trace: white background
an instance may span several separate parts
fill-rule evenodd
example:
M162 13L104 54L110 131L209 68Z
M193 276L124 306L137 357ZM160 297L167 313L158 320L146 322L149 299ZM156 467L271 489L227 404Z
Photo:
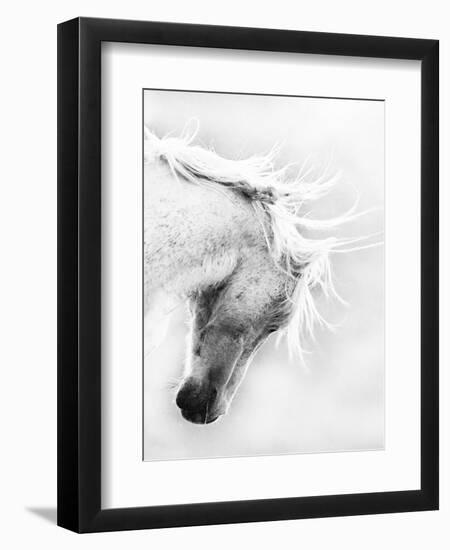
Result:
M335 300L319 299L319 306L325 318L339 326L336 331L316 329L315 342L302 342L308 351L305 369L295 357L290 359L285 341L277 346L275 335L258 351L226 416L218 422L201 427L186 422L173 402L176 389L169 384L182 374L188 326L186 309L181 305L171 317L170 326L161 345L144 358L144 456L146 460L187 457L272 455L276 454L379 449L384 448L384 370L385 366L384 325L384 245L354 253L332 255L333 275L338 293L346 298L348 308ZM214 146L216 152L228 158L247 157L270 149L274 143L282 143L282 151L277 160L278 167L291 162L301 163L310 153L321 166L333 155L331 173L342 169L342 179L333 192L313 205L314 216L321 218L343 212L360 196L359 210L376 209L368 215L361 217L332 234L342 236L368 235L384 230L385 144L385 101L374 101L188 92L150 91L144 94L145 123L160 135L173 130L177 135L192 115L198 117L201 124L197 142ZM417 164L406 163L392 151L390 138L390 160L397 159L401 174L406 164L416 173L417 187L416 200L419 209L420 159L416 154ZM399 279L408 309L413 309L411 284L419 286L419 277L405 281L399 268ZM400 207L403 211L403 188L411 195L413 178L404 178L404 187L388 183L402 178L387 179L387 188L399 190ZM411 348L411 357L419 353L418 337L409 338L404 329L404 305L401 311L402 332L407 342L417 341L417 349ZM397 224L397 209L391 204L390 212L396 217L388 229L400 227L410 242L408 227ZM406 62L417 75L417 102L420 103L420 63ZM403 393L405 375L414 375L414 365L402 361L405 371L399 374ZM301 76L297 60L295 75L300 90L305 80L312 81L310 70L306 79ZM399 149L406 155L403 120L401 124ZM405 418L411 418L411 412L405 410L400 430L404 434ZM412 331L419 331L419 323L411 313ZM359 76L348 82L348 88L364 79ZM417 228L419 215L412 210L412 221ZM325 87L332 93L330 78L325 75ZM409 112L405 118L410 125L414 119ZM396 330L392 342L397 345L399 336ZM325 61L325 56L313 56L316 61ZM239 76L236 83L241 87L245 84ZM419 254L418 244L409 251ZM399 256L391 243L395 261ZM365 89L372 93L370 79ZM409 81L407 92L412 92L413 84ZM332 68L329 64L324 72L329 75ZM420 111L417 107L417 121L420 126ZM392 410L399 410L396 399ZM396 111L391 103L388 113ZM403 92L400 104L405 105Z
M78 15L179 21L434 38L441 39L441 182L442 233L441 242L442 281L450 280L449 206L449 168L450 126L448 100L450 93L450 25L444 2L394 2L381 0L375 4L352 1L311 3L234 1L223 3L167 0L163 3L79 1L63 3L17 3L4 12L4 24L1 35L2 47L1 129L3 152L1 166L2 197L0 209L2 263L1 306L2 332L1 363L3 376L0 393L2 448L0 476L1 496L1 541L8 548L25 548L32 545L50 548L97 548L101 545L117 548L127 545L134 548L221 548L253 546L259 548L288 547L325 548L389 548L398 543L407 548L448 547L450 512L449 454L450 446L448 363L450 359L449 337L442 338L441 418L442 424L441 512L296 521L246 525L205 527L148 532L78 536L54 527L56 496L56 95L56 23ZM450 307L448 285L441 289L441 335L448 335Z

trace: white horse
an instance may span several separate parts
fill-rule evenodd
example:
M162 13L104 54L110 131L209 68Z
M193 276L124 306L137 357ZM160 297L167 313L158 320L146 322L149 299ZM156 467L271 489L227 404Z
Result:
M165 298L171 296L188 302L191 320L184 376L177 393L176 403L185 419L198 424L210 423L226 413L256 351L272 332L286 333L290 351L302 355L300 342L303 334L312 334L314 323L325 323L315 306L314 289L337 296L331 280L330 252L349 250L349 245L360 239L346 240L333 237L311 238L306 233L331 229L355 217L354 209L333 220L315 220L303 213L305 205L322 197L334 184L336 180L322 178L307 183L304 168L293 178L288 178L293 166L274 169L275 152L242 160L229 160L193 143L196 133L160 139L145 128L144 155L144 304L146 328L161 330L173 304Z

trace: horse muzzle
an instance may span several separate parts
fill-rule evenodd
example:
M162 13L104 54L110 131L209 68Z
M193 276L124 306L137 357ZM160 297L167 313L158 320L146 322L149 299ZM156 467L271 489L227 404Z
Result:
M218 419L220 415L211 416L207 413L206 409L201 412L192 412L188 410L181 409L181 413L184 419L195 424L201 424L199 425L209 424L214 422Z
M179 408L184 419L196 424L208 424L213 422L218 419L221 413L218 413L217 402L218 390L212 385L196 381L192 378L188 378L180 388L176 397L176 403Z

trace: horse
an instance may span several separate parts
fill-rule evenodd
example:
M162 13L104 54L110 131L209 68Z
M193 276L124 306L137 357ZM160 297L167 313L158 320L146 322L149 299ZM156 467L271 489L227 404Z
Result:
M144 234L143 252L145 332L152 343L164 334L170 311L176 303L187 301L190 321L183 377L177 388L175 401L184 419L195 424L210 424L226 414L255 354L273 332L286 337L289 352L303 360L303 338L312 336L315 324L330 326L317 309L316 298L318 292L341 300L333 285L330 256L333 252L348 252L361 238L346 239L329 236L312 236L316 231L321 235L356 217L356 203L347 211L332 219L320 220L312 218L306 208L329 192L339 180L339 174L330 178L325 172L308 182L308 166L287 165L277 169L276 164L279 148L275 147L267 153L243 159L227 159L211 149L195 143L198 128L185 130L180 136L158 137L144 126L144 201L143 212Z

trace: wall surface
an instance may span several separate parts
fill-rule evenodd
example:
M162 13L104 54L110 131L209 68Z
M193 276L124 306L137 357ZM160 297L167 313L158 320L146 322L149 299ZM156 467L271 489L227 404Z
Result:
M427 546L438 549L448 547L450 512L449 456L450 452L449 381L450 340L447 336L450 320L449 286L443 284L441 290L441 472L441 510L437 512L326 519L82 536L55 527L56 508L56 24L79 15L89 16L299 29L303 30L433 38L441 40L441 281L448 281L450 274L450 192L448 187L450 134L450 24L445 2L431 0L427 3L380 0L374 4L352 0L307 2L231 0L213 3L207 0L168 0L158 3L136 1L68 0L59 4L50 2L17 2L4 9L1 42L2 59L1 116L2 161L0 165L1 196L0 211L2 263L0 293L2 336L0 355L3 379L0 390L1 445L0 492L1 542L5 548L26 548L30 545L49 548L97 548L101 545L117 548L222 548L251 546L258 548L389 548L398 543L409 549Z

